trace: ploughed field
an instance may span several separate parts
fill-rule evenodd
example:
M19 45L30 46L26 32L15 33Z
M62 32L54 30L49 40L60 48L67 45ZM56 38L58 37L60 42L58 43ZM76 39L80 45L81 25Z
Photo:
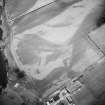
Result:
M67 6L67 8L63 8L65 9L63 11L59 4L54 7L51 7L51 4L49 7L45 8L40 11L36 13L32 12L32 14L27 14L25 18L23 15L23 19L21 16L19 19L15 20L13 26L12 24L14 35L14 44L18 60L23 67L25 72L30 76L36 79L41 80L42 80L48 77L52 72L52 75L54 71L60 71L69 72L72 70L75 72L80 72L82 71L90 65L96 62L102 55L93 44L89 41L87 37L90 31L94 29L95 24L94 19L98 16L97 9L97 5L99 4L98 0L85 0L78 2L71 5L66 5L63 7ZM58 9L57 13L56 9ZM95 3L92 2L95 1Z

